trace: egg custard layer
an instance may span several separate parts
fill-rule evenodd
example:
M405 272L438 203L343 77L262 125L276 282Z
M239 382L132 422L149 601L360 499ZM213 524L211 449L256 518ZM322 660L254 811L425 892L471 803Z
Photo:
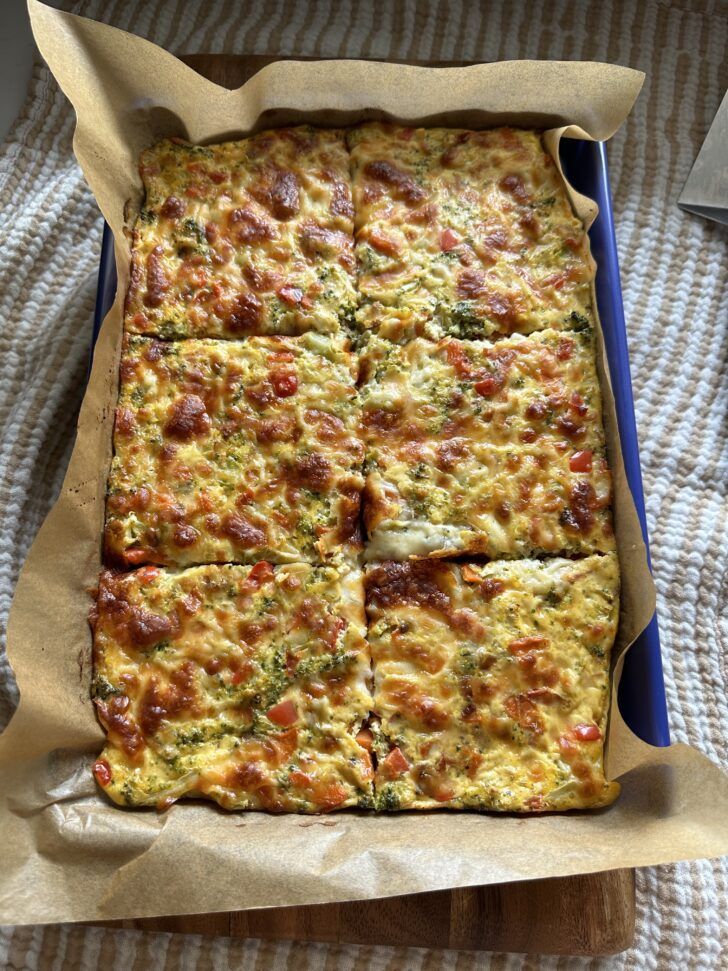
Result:
M369 654L365 630L361 573L298 563L275 567L262 560L253 566L207 565L174 572L150 566L125 574L107 571L101 576L94 619L94 703L107 735L106 746L93 768L97 781L114 801L123 805L165 807L184 795L210 798L228 809L263 809L271 811L320 812L346 806L372 806L372 764L369 751L356 740L362 722L371 709Z
M108 484L105 536L106 555L111 562L128 566L147 562L179 566L214 561L251 562L257 560L322 562L358 549L362 454L356 386L357 358L345 349L344 341L311 332L297 337L254 337L242 342L191 339L172 343L126 334L121 363L121 386L114 427L114 456Z
M348 134L352 163L358 285L362 303L356 317L363 329L400 342L417 336L483 338L544 329L570 329L591 320L591 285L595 271L583 225L574 214L561 175L537 132L508 128L474 131L440 128L414 129L376 123L353 128Z
M241 141L206 146L194 145L175 139L164 140L141 153L140 170L146 197L133 229L131 274L125 313L125 329L130 332L168 338L206 337L243 338L253 334L296 334L311 330L334 334L351 325L357 300L354 280L353 219L348 155L342 131L303 127L265 131Z
M382 563L369 568L366 575L369 639L375 671L373 745L377 758L374 798L379 809L429 809L441 807L521 812L591 808L607 805L618 796L619 785L605 781L602 760L610 690L609 661L618 618L618 568L615 554L572 559L497 561L484 565L451 564L436 560Z
M365 520L370 539L366 552L368 559L403 559L414 556L478 553L492 558L540 554L607 552L614 549L610 510L611 480L607 463L592 331L588 329L569 333L547 330L527 336L519 335L492 343L444 339L435 343L418 338L402 346L376 339L370 342L362 365L365 379L360 392L366 452Z
M108 740L93 769L99 785L119 805L167 807L181 797L211 798L224 808L311 813L354 807L381 811L436 808L532 812L605 807L620 791L604 777L603 762L619 585L591 305L594 268L584 227L572 211L565 185L538 132L504 128L478 132L369 123L343 131L301 127L265 131L240 141L202 147L170 138L141 153L144 202L133 226L113 458L107 492L103 570L93 613L93 700Z

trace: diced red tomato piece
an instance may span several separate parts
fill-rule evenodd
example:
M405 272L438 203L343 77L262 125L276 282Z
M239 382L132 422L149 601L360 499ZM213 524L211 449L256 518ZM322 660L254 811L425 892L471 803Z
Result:
M241 669L234 671L230 679L231 684L236 685L241 683L246 680L248 676L248 672L244 669Z
M289 775L289 780L293 786L307 790L310 794L313 801L324 811L334 808L346 799L347 795L346 789L337 782L326 782L299 770L293 770Z
M453 342L447 344L445 350L448 361L460 377L469 377L472 373L472 364L461 344Z
M148 583L160 575L161 571L157 566L145 566L137 571L136 575L142 583Z
M410 766L402 752L398 747L394 747L381 764L385 774L391 778L395 778L400 775L409 770Z
M245 582L247 586L251 587L258 588L274 577L274 568L268 561L262 560L255 564L251 569Z
M346 628L346 623L342 617L335 617L328 635L327 642L332 650L335 648L338 638L340 632Z
M590 472L592 469L592 462L593 456L592 451L588 450L574 452L569 461L569 467L572 472Z
M356 738L357 743L371 753L373 742L373 735L370 729L363 728L357 733Z
M338 783L333 782L327 785L319 792L314 793L316 801L321 808L325 810L333 808L338 805L346 799L347 795L346 789Z
M275 766L282 765L288 760L297 748L298 732L295 728L286 731L274 737L269 737L266 742L266 747L273 753Z
M543 687L527 690L527 697L531 700L547 704L558 702L562 700L560 695L548 688Z
M296 375L292 373L284 371L274 371L270 377L271 383L278 397L289 397L296 393L298 386L298 380Z
M436 768L429 766L420 766L415 772L416 780L420 789L426 794L432 798L440 802L446 802L450 800L454 797L455 793L453 786L443 772L443 764Z
M562 338L559 342L556 356L561 361L569 360L572 356L575 346L575 342L569 338Z
M560 291L564 286L568 279L568 275L562 271L549 276L542 281L542 287L552 287Z
M558 742L561 753L568 761L577 753L578 749L571 731L567 731L560 735Z
M399 255L400 247L397 241L375 229L370 232L368 241L373 248L387 255L394 256Z
M503 386L503 382L497 374L490 374L485 376L482 380L475 382L474 387L475 391L482 396L491 396L499 392Z
M548 639L540 636L527 636L513 641L508 644L508 651L512 654L517 654L522 652L545 647L548 643Z
M373 778L373 767L371 755L365 748L361 755L362 769L362 778L369 779Z
M301 303L304 295L302 290L300 288L288 285L284 285L277 290L277 294L281 300L290 306L295 306Z
M504 702L504 708L507 714L524 729L536 735L542 734L544 729L543 721L535 704L524 694L509 696Z
M132 565L140 563L145 559L148 554L144 549L133 549L125 551L124 556L126 562Z
M596 724L578 724L571 729L578 740L583 741L596 741L602 738L600 730Z
M295 675L296 670L301 659L295 654L290 651L287 651L285 657L285 668L287 676L292 680Z
M452 229L448 228L443 230L440 236L440 244L442 252L448 252L455 248L460 242L459 236Z
M267 716L269 720L275 724L286 727L293 725L298 721L299 716L295 704L289 698L275 705L267 711Z
M110 766L107 760L100 758L95 763L93 767L93 772L97 780L101 786L107 786L111 780L112 775Z

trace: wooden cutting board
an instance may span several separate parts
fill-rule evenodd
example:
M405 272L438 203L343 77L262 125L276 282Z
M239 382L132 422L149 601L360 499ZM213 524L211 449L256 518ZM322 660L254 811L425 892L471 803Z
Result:
M634 871L625 869L587 875L469 888L349 903L109 922L102 926L209 935L273 939L542 953L589 955L617 953L632 945L635 925L635 894ZM239 86L276 57L201 54L183 57L189 65L215 83L232 89ZM430 62L430 66L457 66L458 62Z

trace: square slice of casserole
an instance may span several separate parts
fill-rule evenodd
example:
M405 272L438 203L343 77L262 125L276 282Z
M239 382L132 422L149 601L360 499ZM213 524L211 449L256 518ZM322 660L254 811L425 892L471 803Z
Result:
M177 566L216 561L249 562L264 558L280 562L320 562L358 548L362 445L358 437L359 413L355 383L358 364L341 339L310 333L296 337L254 337L242 342L207 340L168 342L126 334L121 363L121 386L114 428L114 456L108 484L105 537L106 553L111 562L127 566L150 562Z
M611 482L606 456L592 331L566 332L547 330L527 336L517 335L494 343L447 338L435 343L419 338L403 346L376 339L370 341L363 365L364 380L360 392L366 449L365 521L371 541L367 548L368 559L402 559L412 556L478 553L494 558L536 554L607 552L614 548L610 509Z
M127 574L102 573L94 618L94 701L108 741L94 768L97 780L112 799L123 805L164 807L182 796L208 797L228 809L316 812L356 805L371 806L372 766L368 751L355 738L371 706L369 653L365 635L361 573L300 564L275 567L262 560L253 566L206 565L175 572L148 566Z
M366 576L369 639L374 670L374 750L377 756L376 805L382 809L419 809L443 807L522 812L605 806L616 798L620 787L605 780L602 759L610 690L610 655L618 618L618 568L615 554L574 561L557 558L549 560L495 561L485 565L452 564L437 560L383 563L370 567Z
M357 316L362 328L402 342L416 336L477 338L550 328L567 329L588 323L591 317L591 286L594 268L584 227L572 210L561 175L537 132L508 128L474 131L438 128L414 129L375 123L352 129L348 136L352 157L358 284L362 300Z
M353 321L356 298L354 278L353 221L348 155L342 131L299 127L262 132L245 140L201 147L170 138L143 151L139 165L146 196L133 230L131 278L126 302L125 327L130 332L169 338L204 337L240 338L255 334L296 334L311 330L334 334Z

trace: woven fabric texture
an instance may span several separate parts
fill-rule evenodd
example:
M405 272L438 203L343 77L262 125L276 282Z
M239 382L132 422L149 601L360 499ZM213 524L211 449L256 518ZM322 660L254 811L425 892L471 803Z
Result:
M54 5L140 34L178 54L201 51L353 57L496 60L521 57L604 60L645 70L646 84L631 117L610 146L611 174L670 715L673 741L686 741L728 768L728 580L725 551L728 546L728 448L725 423L728 378L728 236L725 228L679 211L675 202L728 83L728 3L708 0L646 0L608 4L604 0L482 3L346 2L185 2L181 0L69 0ZM0 615L4 624L19 570L32 539L59 490L72 444L88 359L102 223L72 152L73 112L44 65L36 63L25 106L0 151L3 259L0 263L0 479ZM648 968L713 969L727 966L727 862L715 860L639 871L637 936L633 949L611 959L557 958L256 942L66 926L0 929L0 968L116 968L377 969ZM8 664L0 658L0 727L5 725L18 699Z

